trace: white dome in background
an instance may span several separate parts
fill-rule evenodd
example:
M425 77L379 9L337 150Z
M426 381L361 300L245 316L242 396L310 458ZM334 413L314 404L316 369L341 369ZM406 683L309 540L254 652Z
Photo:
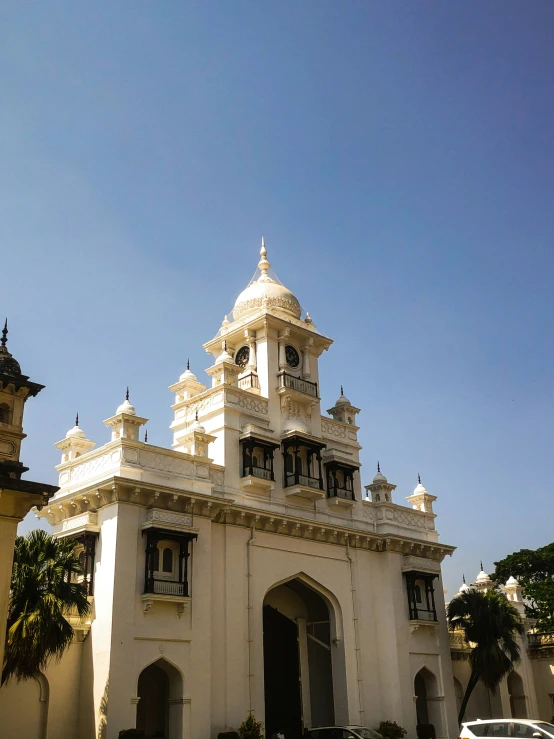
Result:
M481 570L478 575L476 579L476 582L482 583L483 582L489 582L490 580L490 576L483 570Z
M343 387L341 384L341 394L335 404L336 406L347 405L351 405L350 401L344 394Z
M505 585L508 586L519 586L519 582L518 581L515 577L511 576L510 576Z
M380 464L378 463L377 469L377 473L373 479L373 483L387 483L388 481L386 477L382 474L380 468Z
M233 316L234 320L266 306L286 312L299 319L302 311L299 301L290 290L267 274L271 265L267 258L267 251L262 237L261 257L258 266L261 272L260 276L254 280L241 292L236 301L233 310Z
M205 429L203 425L199 422L198 417L198 413L196 413L195 419L193 423L189 429L189 433L195 432L204 434L205 433Z

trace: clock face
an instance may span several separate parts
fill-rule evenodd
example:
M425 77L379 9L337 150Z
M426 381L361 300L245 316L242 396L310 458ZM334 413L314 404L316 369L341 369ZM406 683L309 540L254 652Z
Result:
M293 346L287 345L285 348L285 353L287 364L292 368L296 368L299 366L300 360L298 352Z
M244 367L248 364L250 351L248 346L242 346L237 352L235 357L235 361L238 366Z

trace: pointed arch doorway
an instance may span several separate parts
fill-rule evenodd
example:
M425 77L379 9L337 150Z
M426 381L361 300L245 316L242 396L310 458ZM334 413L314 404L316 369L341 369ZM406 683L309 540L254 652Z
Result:
M183 682L181 672L166 659L162 658L144 668L139 675L137 693L139 700L137 705L136 728L144 730L146 739L180 739L182 735L183 718L182 711Z
M270 590L264 599L263 619L265 725L266 736L271 736L276 730L281 730L287 739L300 739L305 728L335 724L335 704L333 667L332 620L328 604L322 596L299 579L295 578Z

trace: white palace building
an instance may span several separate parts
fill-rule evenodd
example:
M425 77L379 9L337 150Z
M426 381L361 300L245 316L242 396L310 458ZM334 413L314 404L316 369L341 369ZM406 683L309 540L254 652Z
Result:
M372 727L388 718L407 728L409 739L414 739L416 721L434 723L438 739L457 736L457 701L468 677L467 644L452 645L446 622L440 562L455 549L439 541L432 504L437 499L419 483L403 504L380 469L369 485L361 481L356 407L342 394L325 415L321 409L318 362L333 341L319 332L294 295L272 275L263 241L258 270L213 338L203 346L211 357L205 385L187 368L170 389L174 396L171 449L150 445L145 439L146 420L127 398L106 421L110 439L98 448L77 424L57 446L61 453L58 492L38 514L49 521L56 536L74 538L85 568L93 616L85 623L70 615L77 637L59 664L53 663L39 680L8 684L0 693L0 736L6 739L117 739L120 729L143 728L147 737L174 739L216 739L219 732L237 729L251 710L265 725L268 737L279 727L287 739L300 739L305 727L354 724ZM532 668L525 669L521 691L536 710Z

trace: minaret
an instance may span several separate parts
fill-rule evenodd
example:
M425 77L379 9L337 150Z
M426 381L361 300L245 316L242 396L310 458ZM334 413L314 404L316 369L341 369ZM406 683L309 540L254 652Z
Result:
M494 583L490 576L485 572L483 567L483 563L481 561L480 565L481 569L474 583L473 582L473 587L483 592L485 592L494 588Z
M327 410L327 412L334 420L351 425L355 425L356 421L356 416L360 411L360 409L353 406L344 394L343 386L341 384L341 394L333 407Z
M418 473L418 483L412 495L407 497L406 500L411 503L413 508L427 513L433 514L433 503L437 500L436 496L430 494L422 484L420 475Z
M516 608L523 618L525 615L525 607L523 597L523 588L515 577L511 576L502 588L511 604Z
M366 490L370 496L373 503L392 503L392 493L396 488L398 486L389 483L386 477L381 472L379 461L377 464L377 473L373 479L373 482L365 487Z
M79 427L79 415L77 412L75 426L68 431L64 439L56 443L55 447L59 449L62 453L61 463L72 461L83 454L91 450L96 444L87 438L85 432Z
M24 438L23 427L24 406L28 398L36 396L45 386L29 381L28 376L23 375L19 364L7 348L8 327L6 318L0 342L0 625L5 626L7 615L15 538L18 524L33 506L42 507L59 488L54 486L22 479L22 474L29 469L20 462L20 453L21 443ZM0 628L0 665L4 658L5 628Z
M148 419L138 416L134 407L130 402L129 397L129 388L127 387L125 399L122 404L118 406L115 415L104 421L105 425L112 429L111 441L124 438L130 440L139 441L139 433L140 427L146 424Z

